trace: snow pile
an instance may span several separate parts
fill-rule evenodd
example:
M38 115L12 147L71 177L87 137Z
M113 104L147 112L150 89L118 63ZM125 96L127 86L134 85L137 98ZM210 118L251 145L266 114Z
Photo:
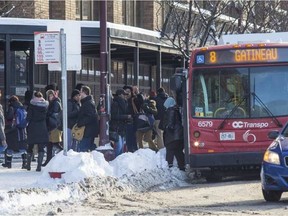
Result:
M102 153L95 151L88 153L78 153L70 150L65 157L62 152L58 153L43 170L41 175L36 179L31 180L31 188L25 188L17 189L0 194L0 215L6 214L20 212L21 209L29 206L59 201L69 201L71 202L84 199L93 196L99 197L108 196L114 196L157 189L165 189L177 186L186 186L186 174L176 168L169 169L165 158L165 149L156 153L149 149L141 149L133 153L125 153L119 156L114 160L110 162L106 161ZM61 179L57 179L50 178L49 172L64 172Z

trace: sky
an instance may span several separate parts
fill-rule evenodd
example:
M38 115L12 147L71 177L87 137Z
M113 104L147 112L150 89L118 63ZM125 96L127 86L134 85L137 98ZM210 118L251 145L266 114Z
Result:
M21 156L14 155L11 169L4 168L0 167L0 215L21 212L21 208L53 202L60 201L67 201L71 202L84 200L89 194L88 190L84 191L82 185L87 185L88 179L97 179L97 189L103 191L107 190L111 193L121 186L124 190L139 191L144 191L156 186L164 190L177 186L186 186L186 174L176 167L176 160L174 163L175 167L169 168L165 159L166 149L162 149L156 153L148 148L146 149L140 149L133 153L126 153L122 154L110 162L106 161L102 153L98 151L94 151L87 153L80 153L69 150L66 156L61 152L54 156L47 166L42 168L42 172L36 172L36 162L32 162L31 171L21 169ZM63 172L61 178L51 178L49 172ZM114 186L111 186L111 178L113 181Z

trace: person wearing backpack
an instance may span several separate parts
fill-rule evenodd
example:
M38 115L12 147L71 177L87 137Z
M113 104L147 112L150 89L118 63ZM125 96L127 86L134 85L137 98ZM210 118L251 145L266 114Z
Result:
M8 127L7 136L7 142L8 146L6 150L5 151L5 162L1 165L4 167L11 168L12 166L12 161L13 153L17 152L21 153L22 159L22 169L26 169L27 167L27 131L26 133L27 122L26 120L27 112L17 96L13 95L9 98L8 103L8 111L6 117L7 122L10 122L10 127Z

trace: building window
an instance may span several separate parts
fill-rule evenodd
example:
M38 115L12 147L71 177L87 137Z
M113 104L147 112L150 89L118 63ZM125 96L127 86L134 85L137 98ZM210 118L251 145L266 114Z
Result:
M139 67L139 78L138 76L139 82L139 87L141 91L147 94L149 94L150 88L151 88L150 85L150 65L142 64L140 64Z
M124 0L123 3L122 8L123 8L122 12L123 16L123 22L125 25L136 26L136 18L135 14L136 10L136 1L134 0Z
M100 1L88 0L76 0L76 20L100 20Z
M134 66L133 68L134 63L132 62L127 62L127 72L126 70L127 76L127 83L125 84L129 85L133 85L134 75L133 71L135 70L133 70Z
M15 52L11 54L15 57L14 58L15 61L13 66L14 66L15 75L15 79L11 79L16 83L13 84L20 85L26 85L27 83L28 72L28 68L27 68L29 64L28 65L29 58L24 51L15 51Z

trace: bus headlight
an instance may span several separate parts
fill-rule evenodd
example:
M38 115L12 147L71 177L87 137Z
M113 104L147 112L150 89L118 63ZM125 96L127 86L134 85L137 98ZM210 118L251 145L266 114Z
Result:
M265 152L263 160L268 163L279 165L280 165L280 160L279 155L275 152L269 150L265 150L267 151Z
M204 147L205 145L205 143L203 142L196 141L193 143L194 147Z

